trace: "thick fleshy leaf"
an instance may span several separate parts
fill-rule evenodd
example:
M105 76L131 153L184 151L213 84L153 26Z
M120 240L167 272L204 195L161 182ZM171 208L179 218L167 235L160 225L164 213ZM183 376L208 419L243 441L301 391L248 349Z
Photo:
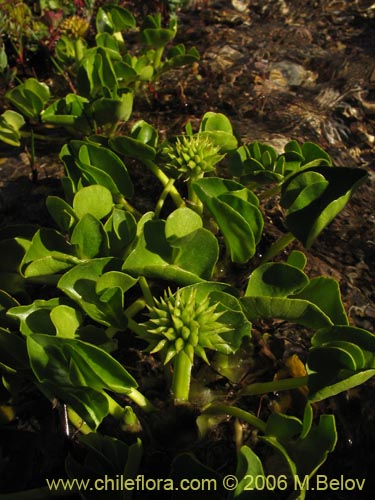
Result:
M92 259L91 261L78 265L62 276L58 283L58 287L72 299L81 306L84 311L94 320L106 326L116 326L123 329L126 325L126 319L123 309L123 293L137 282L135 279L125 274L120 282L117 274L113 274L112 271L121 271L122 261L114 258L109 257L105 258ZM109 276L105 275L110 272Z
M97 185L92 185L83 188L79 191L76 194L73 201L73 207L74 211L80 219L89 214L100 220L105 217L111 212L113 205L113 201L111 193L108 189L103 186Z
M278 263L268 263L260 266L254 270L250 277L245 294L246 298L251 296L256 297L262 296L275 297L285 297L302 289L305 288L309 281L308 277L299 269L291 265L282 262Z
M180 208L170 214L166 221L160 220L141 219L139 226L140 230L137 244L124 263L123 269L131 274L168 279L186 285L198 282L211 277L218 258L218 242L211 232L201 227L202 223L199 216L190 209L186 208ZM201 248L205 248L205 253L201 252ZM199 253L200 258L196 259Z
M126 167L122 161L117 155L107 148L90 143L80 143L72 142L72 152L77 166L81 171L84 176L88 179L91 184L99 184L106 188L113 194L121 194L127 197L131 197L134 191L132 183Z
M109 413L109 406L107 396L100 391L86 386L82 387L78 385L65 385L49 380L44 380L39 385L40 389L50 399L57 399L66 404L76 412L88 426L94 430L97 429L103 420Z
M20 146L21 142L21 137L20 130L25 123L25 121L22 115L12 110L6 110L0 117L0 140L12 146Z
M213 178L203 178L194 182L193 189L214 218L218 225L224 237L226 245L231 256L233 262L243 263L247 261L255 254L256 246L260 239L263 227L263 218L257 204L255 195L238 183L234 181L212 177Z
M75 226L70 239L71 244L75 245L78 257L83 260L95 258L96 257L108 255L108 249L109 245L107 235L101 222L95 217L89 213L86 213Z
M260 458L259 458L249 446L242 446L238 455L236 472L236 476L239 482L234 492L234 498L240 500L271 500L277 498L273 491L261 487L266 483L266 478ZM259 480L260 476L264 478L264 482ZM259 485L260 489L257 489L257 485Z
M72 208L66 201L59 197L55 196L48 196L46 200L46 206L50 214L62 232L68 232L74 225L78 221L77 216Z
M309 328L316 329L331 326L332 322L328 316L317 306L306 300L277 297L243 297L241 300L247 318L252 321L258 321L261 319L272 319L276 318L300 324Z
M113 125L120 121L127 121L131 116L133 104L133 92L130 90L122 93L121 98L111 98L101 97L93 102L90 107L90 112L94 121L95 121L96 126Z
M6 98L25 116L32 119L37 120L45 105L49 101L50 94L48 86L34 78L30 78L16 87L10 90L6 94Z
M50 317L52 322L55 327L57 336L67 338L74 338L77 330L82 322L82 316L80 312L76 309L70 306L61 304L53 308L50 313Z
M316 401L332 396L356 386L364 382L374 375L375 371L375 335L365 330L347 325L319 329L312 338L312 348L309 353L307 364L309 375L309 400Z
M123 155L141 160L154 160L156 155L156 148L158 141L158 134L154 127L146 122L142 120L136 123L132 128L130 136L119 136L115 137L110 140L110 145L114 150Z
M55 328L50 315L51 311L65 302L59 298L54 298L48 300L38 299L28 305L20 305L10 308L8 312L9 317L17 319L19 322L19 329L22 334L27 336L36 333L43 333L53 335L55 332Z
M132 13L126 9L117 5L114 4L110 5L105 5L99 8L96 18L96 28L99 33L104 32L109 33L120 32L135 27L136 21Z
M281 205L288 210L286 220L289 230L302 242L305 247L310 247L313 242L319 234L345 206L354 190L358 185L366 180L367 174L364 170L355 168L335 167L322 167L324 166L305 169L288 178L282 188Z
M65 97L55 101L42 112L41 115L42 122L49 123L63 127L72 132L83 135L89 133L92 129L88 114L88 106L89 100L86 98L76 94L67 94Z
M335 420L333 415L322 415L317 425L311 428L309 433L302 439L288 439L287 419L284 423L283 433L286 436L275 436L267 434L260 438L275 448L285 459L289 466L291 474L302 478L306 476L312 477L315 472L325 461L329 453L334 450L337 440L337 434L335 424ZM290 421L290 424L294 426L294 422ZM278 414L273 414L272 419L273 417Z
M84 454L84 459L82 463L78 461L76 454L69 454L65 465L67 473L70 478L84 479L101 478L107 475L112 478L123 476L130 480L137 476L138 471L142 456L142 444L139 438L135 443L128 446L124 441L98 433L89 433L91 434L78 436L80 444L88 452ZM130 500L131 494L129 496L122 491L113 491L111 494L111 499L116 500ZM99 491L97 496L101 496Z
M118 393L127 394L137 387L137 382L117 360L100 348L77 339L72 339L41 334L34 334L27 337L27 347L31 366L38 381L42 383L46 381L65 387L85 386L99 391L105 389ZM77 384L77 368L79 371L81 384Z
M122 257L128 246L134 239L136 235L136 222L134 218L130 213L120 209L114 208L112 213L105 223L104 228L108 236L108 238L111 255L118 257Z
M233 132L232 126L229 120L225 115L221 113L207 112L202 119L199 131L199 135L208 137L214 145L220 146L220 152L226 152L234 150L237 146L237 140Z
M337 281L331 278L325 277L318 277L312 279L302 291L293 294L293 298L306 300L311 302L318 306L325 314L327 314L335 325L348 325L348 319L342 302L339 285Z
M32 240L31 244L24 257L21 266L22 271L25 277L32 277L52 275L67 269L80 261L75 255L74 247L67 242L63 235L51 229L42 228L36 232Z

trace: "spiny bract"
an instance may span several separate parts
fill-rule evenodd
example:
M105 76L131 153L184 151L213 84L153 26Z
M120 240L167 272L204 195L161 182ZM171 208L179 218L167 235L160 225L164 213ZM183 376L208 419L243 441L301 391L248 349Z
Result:
M168 157L166 167L172 170L176 169L179 173L184 174L189 178L197 178L204 173L214 170L215 166L224 156L218 154L220 147L213 144L209 138L198 134L194 136L185 136L178 138L175 144L167 147L164 151Z
M142 337L150 343L148 351L153 353L161 351L164 355L164 363L167 363L183 349L192 362L195 353L208 363L204 348L221 351L229 354L231 349L220 335L232 329L219 321L224 312L217 312L217 303L210 305L209 295L197 302L197 289L188 287L178 290L174 295L169 289L160 300L155 300L155 306L149 308L149 319L144 325L146 332Z

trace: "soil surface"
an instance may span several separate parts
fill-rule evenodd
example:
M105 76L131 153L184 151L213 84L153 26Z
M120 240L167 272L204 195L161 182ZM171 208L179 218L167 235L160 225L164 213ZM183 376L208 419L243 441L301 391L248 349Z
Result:
M363 0L214 0L179 11L179 29L177 41L197 48L201 56L199 64L166 74L148 101L139 98L129 126L139 118L147 120L166 136L181 133L188 120L195 126L206 111L222 112L228 116L244 142L257 141L270 143L280 151L290 139L316 142L328 152L337 166L357 166L368 171L368 182L359 188L348 205L320 236L308 252L308 275L330 275L339 281L345 305L352 324L373 331L375 326L375 181L374 158L375 128L375 3ZM60 193L59 177L64 173L57 157L60 146L56 144L50 149L37 150L37 161L32 169L25 151L0 146L0 226L27 221L47 225L51 222L44 206L45 195ZM375 491L372 469L375 458L375 390L372 382L328 402L326 410L336 412L340 444L319 473L336 478L343 474L350 479L366 477L368 492ZM268 207L265 232L268 244L277 239L285 230L281 222L280 206ZM359 492L330 491L323 498L341 499L361 497ZM140 2L124 2L130 9ZM251 270L242 268L242 272L248 275ZM311 491L307 498L316 498Z

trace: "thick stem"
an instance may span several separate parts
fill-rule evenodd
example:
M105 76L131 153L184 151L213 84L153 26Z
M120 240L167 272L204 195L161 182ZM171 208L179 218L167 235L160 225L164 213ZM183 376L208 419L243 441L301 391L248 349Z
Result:
M144 298L140 298L136 300L124 311L124 313L128 320L133 318L133 317L144 309L146 305L146 302Z
M68 407L67 411L69 420L74 427L83 434L88 434L94 432L94 430L89 427L85 422L72 408Z
M127 211L133 215L136 220L138 220L141 218L142 214L129 203L122 195L117 195L119 196L115 196L115 200L114 201L119 204Z
M295 240L295 236L291 233L289 232L284 235L277 241L271 245L271 246L262 258L261 263L262 264L266 263L270 261L289 245L289 244Z
M161 211L164 205L165 201L167 197L170 193L171 189L174 185L175 179L170 178L168 182L165 186L163 190L155 207L154 213L155 212L155 217L159 217Z
M254 415L246 411L236 407L222 404L212 404L203 411L203 414L220 415L226 414L240 419L246 422L260 430L261 432L265 432L266 426L265 422L260 419Z
M132 389L130 393L126 395L147 413L150 413L156 411L156 409L154 405L141 393L136 389Z
M308 382L308 376L304 376L302 377L298 377L267 382L254 383L246 387L240 391L239 396L246 396L261 395L272 392L278 392L286 390L290 390L300 388L306 386Z
M170 179L155 163L150 160L145 159L143 162L161 183L165 187L169 183ZM169 193L174 202L177 207L185 206L185 203L177 189L172 185L169 190Z
M140 275L139 280L139 284L143 294L146 303L149 307L153 307L155 304L153 295L151 291L148 283L145 277Z
M193 186L193 182L199 178L203 177L203 175L200 176L194 179L189 179L187 183L188 191L188 198L192 205L192 209L196 211L199 215L203 215L203 204L195 192L192 186Z
M172 392L174 396L176 403L180 402L183 403L188 402L189 397L190 383L191 377L192 363L190 359L182 349L174 358L174 369L172 383Z

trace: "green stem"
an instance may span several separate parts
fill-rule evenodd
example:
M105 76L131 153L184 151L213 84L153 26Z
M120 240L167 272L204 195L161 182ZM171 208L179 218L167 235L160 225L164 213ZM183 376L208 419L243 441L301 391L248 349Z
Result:
M304 376L302 377L298 377L267 382L254 383L246 387L240 391L239 396L248 396L261 395L272 392L276 392L300 388L307 385L308 381L308 376Z
M203 211L203 204L195 192L192 186L193 186L193 182L198 179L203 177L203 175L193 179L189 179L187 183L188 193L188 198L192 205L192 208L200 215L202 215Z
M246 422L260 430L261 432L265 432L266 426L265 422L260 419L254 415L246 411L236 407L228 405L222 404L213 404L205 408L203 414L217 415L221 415L226 414L240 419Z
M159 47L159 48L155 50L154 65L155 72L159 77L159 72L161 68L161 64L162 56L164 51L164 47Z
M267 263L271 260L283 250L292 242L295 240L295 236L291 233L289 232L285 234L279 239L279 240L272 244L270 248L267 251L261 260L261 264Z
M63 139L55 137L51 137L40 134L38 134L32 131L33 132L24 131L20 131L20 133L21 137L28 138L32 138L32 141L36 139L48 142L55 142L53 143L60 142L65 142L65 139Z
M85 422L72 408L68 407L67 409L68 415L69 420L74 427L83 434L88 434L94 432Z
M120 204L123 208L134 216L136 220L139 220L142 216L142 214L135 208L125 199L123 195L117 195L119 196L115 196L115 203L116 203Z
M155 208L154 212L156 217L160 217L159 216L164 204L167 197L170 193L175 181L175 179L170 178L168 182L165 186L163 190L155 207Z
M81 60L83 57L83 46L82 41L81 39L78 39L74 40L74 44L75 60L76 68L78 71L79 64Z
M169 178L155 163L150 160L144 159L143 162L161 183L165 187L169 182ZM169 193L173 200L176 206L179 207L185 206L185 203L177 189L173 184L170 188Z
M150 413L156 411L156 409L154 405L141 393L136 389L132 389L130 393L126 395L143 410L147 413Z
M146 304L146 302L144 298L140 298L136 300L124 311L124 313L128 320L131 319L137 314L145 308Z
M188 402L189 397L190 383L191 377L192 363L190 359L182 349L174 358L174 369L172 383L172 392L174 396L176 404L177 402L183 403Z
M143 336L145 332L144 328L131 318L127 318L128 321L127 324L128 327L132 332L141 337Z
M155 304L153 295L151 291L148 283L145 277L146 276L140 276L139 279L139 284L141 288L146 303L149 307L153 307Z

